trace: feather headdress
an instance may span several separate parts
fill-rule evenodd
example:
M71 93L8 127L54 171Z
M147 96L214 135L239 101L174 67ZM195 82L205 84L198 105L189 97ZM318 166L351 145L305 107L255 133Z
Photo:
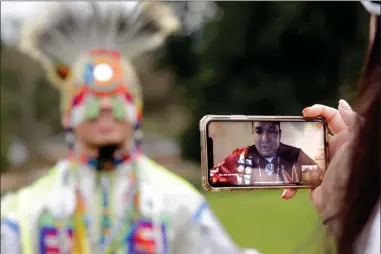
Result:
M89 101L94 100L85 96L87 86L93 92L107 92L133 98L135 106L141 107L141 94L137 74L129 61L145 52L153 50L161 46L168 35L180 29L180 22L169 6L163 3L157 2L65 2L48 3L37 13L25 21L20 34L20 49L41 63L45 70L50 81L61 90L63 110L73 118L85 111L84 107L78 109L77 113L73 114L75 105L79 99L76 96ZM126 111L132 111L125 106L119 103L119 108L124 107ZM120 85L124 92L120 92ZM71 122L80 122L73 119ZM77 124L72 123L71 127Z
M180 23L170 8L161 2L79 2L69 3L58 2L54 3L47 3L45 8L25 22L20 35L20 49L41 63L46 70L49 78L57 87L62 88L63 84L80 57L92 50L99 49L117 51L126 59L131 59L143 53L154 49L160 46L168 35L179 29Z

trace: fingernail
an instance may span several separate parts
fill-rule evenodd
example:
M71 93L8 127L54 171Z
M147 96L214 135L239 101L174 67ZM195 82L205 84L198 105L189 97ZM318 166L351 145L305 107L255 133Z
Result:
M308 113L309 107L308 107L302 110L302 114L305 114L307 111Z
M341 99L340 101L339 99L339 106L343 107L341 108L348 111L352 111L352 108L350 106L345 100Z
M287 191L284 191L281 197L281 199L287 199L285 197L287 193Z

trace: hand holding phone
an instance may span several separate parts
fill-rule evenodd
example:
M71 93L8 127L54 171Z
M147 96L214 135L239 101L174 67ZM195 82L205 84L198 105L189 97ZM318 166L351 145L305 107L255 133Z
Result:
M244 116L206 116L200 121L202 158L202 180L203 186L207 191L240 190L268 189L303 188L313 188L319 185L323 179L327 163L327 122L322 118L284 117Z
M339 103L338 109L333 108L319 104L314 105L306 108L302 111L303 116L308 118L321 117L327 119L328 127L331 131L333 135L328 135L330 136L328 140L329 144L329 153L330 163L341 159L335 157L336 151L340 150L343 145L350 140L350 130L353 129L356 124L363 124L364 120L355 113L350 106L345 100L340 100ZM320 204L318 204L320 199L315 197L320 195L316 193L318 193L321 186L318 186L314 191L310 193L310 197L312 201L318 208L320 211ZM289 199L296 195L296 189L286 189L282 195L282 199ZM325 174L325 181L329 180L325 188L331 189L334 184L335 184L332 175L336 172L332 172L329 174ZM342 172L338 172L338 174L342 174Z

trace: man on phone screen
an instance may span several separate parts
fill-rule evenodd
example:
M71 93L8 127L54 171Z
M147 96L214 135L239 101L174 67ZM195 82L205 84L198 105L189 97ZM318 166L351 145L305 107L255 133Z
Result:
M263 121L261 122L253 122L252 129L254 140L254 145L234 150L223 162L216 166L211 170L212 174L211 179L212 183L220 183L224 182L230 184L239 185L262 184L302 184L302 179L307 181L320 180L321 182L322 176L321 171L314 160L309 157L302 149L284 144L280 142L281 136L280 121Z

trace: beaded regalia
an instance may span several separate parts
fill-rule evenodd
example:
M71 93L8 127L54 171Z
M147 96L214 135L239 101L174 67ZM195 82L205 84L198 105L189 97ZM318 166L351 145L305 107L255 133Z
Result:
M131 185L126 191L127 199L123 213L132 212L126 217L116 219L121 224L129 224L129 231L139 217L139 208L140 190L138 178L139 168L136 162L140 154L142 110L142 98L140 84L135 70L131 63L132 59L148 51L153 50L160 46L168 35L179 29L179 21L168 6L158 2L148 3L129 2L125 3L50 3L38 14L26 21L21 31L20 48L23 52L33 57L42 64L51 83L59 89L61 96L61 108L64 119L64 124L70 138L73 130L85 120L96 119L100 112L100 98L105 96L111 98L113 115L118 120L127 121L134 126L134 143L128 156L131 163L129 178ZM123 233L123 229L110 226L109 193L111 188L109 178L103 176L99 178L102 196L100 246L93 242L82 242L90 237L83 222L78 218L86 217L89 213L89 208L85 208L79 188L76 188L75 195L78 204L74 212L76 222L74 228L74 233L70 235L74 240L73 249L74 253L87 253L97 249L102 252L111 250L118 241L118 234ZM88 162L77 156L73 142L69 139L69 145L72 150L69 158L70 168L77 168L82 162L85 166ZM60 223L56 223L58 234L65 230Z
M157 2L150 2L138 3L134 2L120 3L108 3L50 3L38 14L26 21L21 33L20 49L40 62L44 68L51 82L60 90L62 111L67 119L67 126L72 129L86 119L96 118L98 112L97 107L97 96L112 96L114 105L114 113L117 118L126 118L138 127L141 119L142 104L141 89L135 70L130 61L148 51L153 50L160 46L168 35L179 29L180 25L178 20L169 7Z
M161 46L167 36L179 30L180 23L169 4L160 2L83 2L68 3L60 2L41 5L35 15L25 20L21 35L20 49L41 63L49 79L60 90L63 124L69 135L70 155L56 164L47 175L34 184L1 198L1 249L4 254L33 254L72 253L81 254L114 253L147 254L258 253L241 249L232 242L209 208L204 197L188 183L146 157L141 152L142 93L136 71L131 63L134 58ZM72 136L77 127L86 121L96 119L100 114L100 100L106 97L111 100L113 118L127 122L134 128L130 151L122 156L114 156L112 162L107 164L83 154L75 141L80 138Z

